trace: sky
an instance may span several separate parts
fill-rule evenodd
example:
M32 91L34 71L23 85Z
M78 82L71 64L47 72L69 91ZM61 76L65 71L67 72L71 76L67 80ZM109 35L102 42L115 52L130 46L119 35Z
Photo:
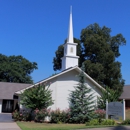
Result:
M34 71L31 75L35 83L54 74L55 72L53 69L53 57L55 57L55 52L59 45L63 44L65 39L67 38L68 32L69 16L70 10L70 6L72 6L73 19L73 23L74 37L80 38L80 34L82 29L86 28L90 24L98 23L101 27L104 26L111 28L112 31L111 34L113 36L120 33L124 36L127 42L125 46L121 46L120 49L121 56L117 60L122 63L121 71L123 79L125 79L125 84L130 84L130 40L130 0L0 0L0 53L7 56L14 55L21 55L25 58L32 62L37 62L38 65L38 69Z

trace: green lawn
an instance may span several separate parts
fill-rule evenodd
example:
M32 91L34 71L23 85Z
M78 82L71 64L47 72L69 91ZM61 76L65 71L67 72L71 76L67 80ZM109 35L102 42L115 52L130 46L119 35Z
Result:
M81 129L86 128L85 124L57 124L43 123L28 122L17 122L17 123L22 130L68 130L77 129Z
M109 127L113 127L111 126L87 126L84 124L56 124L46 123L42 123L28 122L17 122L18 126L23 130L75 130L80 129L95 128Z

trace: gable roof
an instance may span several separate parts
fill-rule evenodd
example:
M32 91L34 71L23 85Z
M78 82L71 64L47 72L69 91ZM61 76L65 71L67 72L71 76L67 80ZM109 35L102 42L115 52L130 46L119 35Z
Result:
M79 74L82 70L77 66L73 67L72 67L61 72L60 73L45 79L38 82L33 85L30 86L20 91L15 92L16 94L20 94L22 92L26 89L32 88L34 85L38 85L39 83L43 83L48 81L52 79L62 75L73 70L75 70L79 72ZM92 82L99 88L105 90L101 85L100 85L93 79L87 74L84 72L86 78L87 78Z
M26 88L32 84L17 83L4 82L0 82L0 99L13 99L13 94L14 96L15 92L20 90Z
M123 88L123 92L119 98L120 99L130 99L130 85L125 85Z

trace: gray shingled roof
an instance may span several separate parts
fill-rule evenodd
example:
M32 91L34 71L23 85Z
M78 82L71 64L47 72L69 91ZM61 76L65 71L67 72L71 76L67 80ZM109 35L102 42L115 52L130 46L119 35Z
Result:
M123 88L123 92L119 98L120 99L130 99L130 85L125 85Z
M31 84L17 83L2 82L1 82L0 83L0 99L13 99L13 96L15 92L30 86Z

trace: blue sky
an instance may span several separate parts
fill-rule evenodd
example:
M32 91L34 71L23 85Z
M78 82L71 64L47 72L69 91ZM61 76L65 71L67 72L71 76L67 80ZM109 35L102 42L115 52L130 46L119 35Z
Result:
M125 38L127 42L126 46L121 46L120 48L121 56L117 60L121 62L122 64L121 70L123 78L125 80L125 84L130 84L129 74L130 74L130 30L130 0L0 0L0 53L8 56L11 55L21 55L27 59L32 62L34 61L38 63L38 70L35 70L31 75L35 83L36 82L45 78L55 73L53 70L53 66L52 61L58 46L63 43L67 37L68 33L68 28L70 7L72 4L73 12L73 19L74 37L79 38L81 30L91 24L96 22L101 26L106 26L112 29L111 35L115 35L121 32Z

